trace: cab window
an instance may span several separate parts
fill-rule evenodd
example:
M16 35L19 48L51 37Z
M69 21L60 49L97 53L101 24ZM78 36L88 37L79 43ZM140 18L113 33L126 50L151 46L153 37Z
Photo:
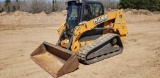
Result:
M101 4L95 3L88 3L88 4L84 6L83 16L82 21L88 21L101 15L103 15L104 12L103 7Z

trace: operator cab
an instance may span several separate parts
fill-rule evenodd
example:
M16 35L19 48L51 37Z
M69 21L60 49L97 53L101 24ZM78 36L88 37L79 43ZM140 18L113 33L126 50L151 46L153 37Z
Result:
M79 25L79 23L86 21L92 20L93 19L104 14L104 8L102 4L102 3L95 1L85 1L81 2L77 1L71 1L67 2L68 7L67 8L67 10L68 10L66 22L67 29L68 31L69 29L68 34L72 35L74 28Z

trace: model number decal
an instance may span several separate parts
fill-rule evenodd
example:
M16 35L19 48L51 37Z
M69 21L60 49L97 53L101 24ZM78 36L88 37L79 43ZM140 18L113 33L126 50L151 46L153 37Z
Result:
M126 22L122 21L117 21L117 24L124 24Z
M106 15L101 17L100 17L94 20L94 24L98 24L106 20L107 20L108 16Z

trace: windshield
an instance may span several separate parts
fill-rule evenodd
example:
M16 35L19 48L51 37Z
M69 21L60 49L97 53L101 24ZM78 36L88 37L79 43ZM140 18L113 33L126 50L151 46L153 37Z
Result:
M68 6L68 12L67 19L67 23L69 27L69 29L74 29L74 27L78 25L78 5L74 4L72 4Z

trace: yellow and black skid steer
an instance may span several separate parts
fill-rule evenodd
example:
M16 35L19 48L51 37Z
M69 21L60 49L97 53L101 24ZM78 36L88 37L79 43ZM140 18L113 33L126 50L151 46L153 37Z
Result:
M77 0L72 0L65 3L68 5L67 10L67 18L65 23L60 26L60 28L56 31L58 31L59 39L55 45L47 42L42 43L31 55L31 59L40 66L53 76L58 77L68 73L71 72L75 71L78 67L79 66L79 62L86 64L91 64L102 60L119 54L122 53L123 49L123 45L122 43L125 39L128 31L126 26L126 22L124 14L122 10L118 10L113 12L110 12L105 14L105 11L102 3L98 1Z

